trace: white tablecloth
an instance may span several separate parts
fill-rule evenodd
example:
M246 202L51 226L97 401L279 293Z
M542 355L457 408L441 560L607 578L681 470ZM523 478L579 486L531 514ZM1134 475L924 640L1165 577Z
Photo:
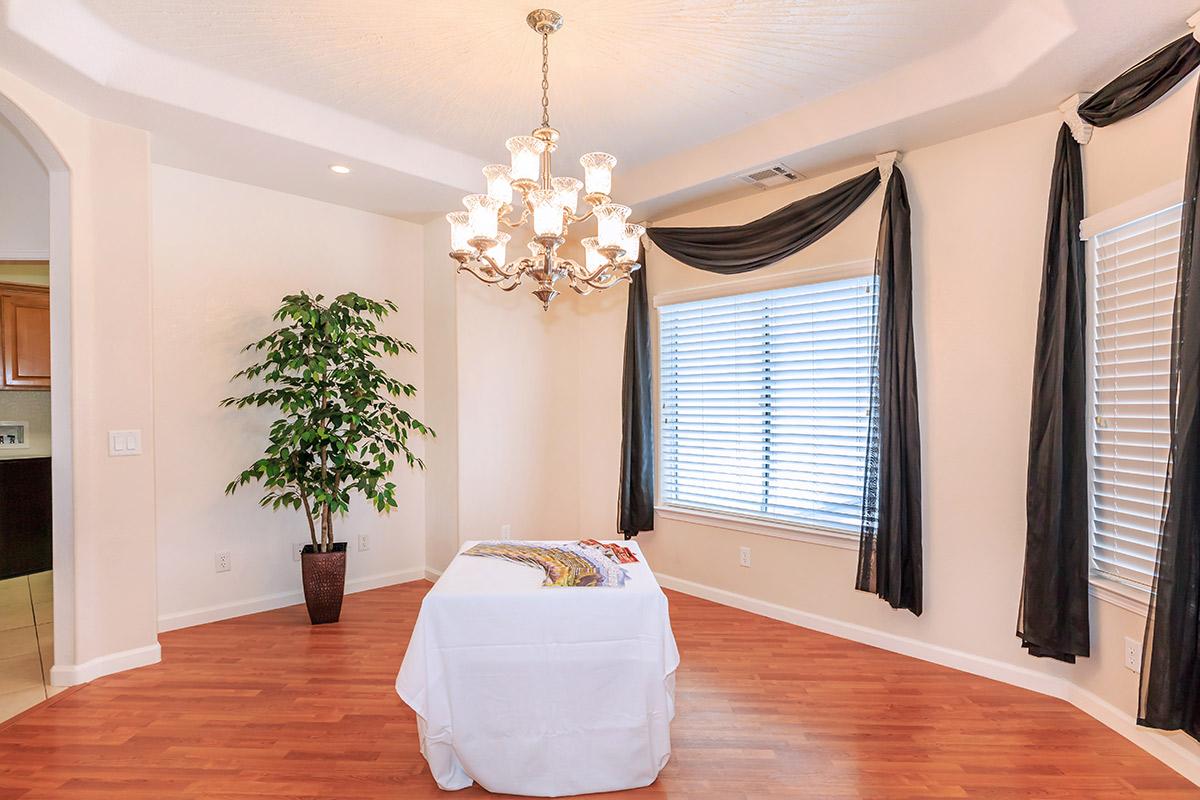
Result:
M457 791L476 782L491 792L538 796L557 796L636 788L652 783L670 756L669 725L674 715L674 672L680 660L669 621L667 600L635 543L629 542L640 562L624 565L630 576L624 587L544 587L539 569L489 558L458 555L425 598L397 680L397 693L417 713L421 749L440 788Z

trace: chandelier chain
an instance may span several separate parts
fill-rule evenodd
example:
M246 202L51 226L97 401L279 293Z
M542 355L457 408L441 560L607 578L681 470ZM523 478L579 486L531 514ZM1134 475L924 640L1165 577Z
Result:
M550 124L549 113L549 100L548 96L549 86L549 68L548 59L549 55L548 42L548 34L543 32L542 37L542 107L543 111L542 118L542 125L547 128Z

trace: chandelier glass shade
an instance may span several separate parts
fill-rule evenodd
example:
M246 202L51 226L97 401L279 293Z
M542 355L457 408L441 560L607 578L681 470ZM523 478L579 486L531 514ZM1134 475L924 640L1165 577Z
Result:
M540 299L545 309L558 294L560 280L582 296L630 280L630 274L642 266L637 261L641 237L646 228L628 222L631 208L614 203L610 196L616 157L595 151L580 158L584 179L552 175L552 157L557 148L560 133L550 126L548 36L562 27L562 15L547 9L537 9L526 16L528 25L542 37L542 124L529 135L513 136L506 141L510 164L492 164L483 168L487 194L469 194L463 201L466 210L447 214L450 230L450 255L459 265L458 269L505 291L513 291L527 278L534 282L533 294ZM584 264L558 254L566 242L570 226L595 217L597 235L582 239ZM500 229L530 229L532 238L528 245L529 254L506 263L506 250L512 236ZM587 211L580 213L580 191Z

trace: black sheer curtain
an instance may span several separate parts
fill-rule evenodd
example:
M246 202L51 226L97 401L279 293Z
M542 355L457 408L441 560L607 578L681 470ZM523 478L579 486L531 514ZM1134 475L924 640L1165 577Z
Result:
M1060 131L1052 179L1035 365L1027 485L1027 526L1025 561L1017 634L1031 654L1070 662L1089 653L1088 583L1089 537L1086 446L1085 343L1086 332L1084 248L1077 231L1084 212L1081 149L1065 124ZM1079 105L1078 114L1083 121L1104 128L1147 109L1200 65L1200 45L1189 33L1128 70Z
M744 225L701 228L675 227L658 227L647 230L650 240L675 259L698 269L729 275L756 270L773 264L808 247L835 228L864 202L880 184L879 169L872 170L824 191L794 202L768 215Z
M1183 220L1173 318L1170 412L1171 437L1160 546L1145 635L1139 699L1138 725L1168 730L1181 730L1200 740L1200 302L1190 294L1200 283L1200 223L1197 197L1200 192L1200 90L1194 102L1184 187ZM1063 606L1056 593L1031 589L1030 571L1048 580L1055 574L1087 575L1086 533L1083 545L1031 554L1037 548L1027 544L1026 587L1022 600L1023 639L1030 648L1045 647L1049 651L1039 654L1060 657L1087 653L1087 621L1076 608L1087 596ZM1101 89L1077 108L1080 119L1101 128L1135 115L1165 95L1200 66L1200 44L1189 34L1167 45ZM1082 206L1060 198L1057 216L1054 198L1068 184L1072 193L1083 191L1078 147L1066 140L1065 130L1060 137L1047 238L1047 272L1052 257L1062 266L1069 260L1082 260L1076 216L1082 216ZM1047 309L1044 304L1042 323L1081 339L1083 326L1069 301ZM1072 518L1087 514L1085 494L1073 500ZM1082 397L1069 408L1058 408L1058 414L1082 414ZM1031 445L1030 493L1035 482L1034 449ZM1064 289L1082 285L1082 273L1076 281L1069 281ZM1083 446L1070 437L1070 447L1078 452ZM1031 622L1036 616L1044 626L1035 630ZM1041 335L1039 331L1039 370L1042 364ZM1035 392L1035 427L1030 442L1037 441ZM1079 464L1082 456L1076 451L1070 455ZM1052 255L1052 237L1059 240Z
M1200 301L1190 295L1194 287L1200 291L1200 251L1197 196L1200 191L1200 92L1195 101L1185 178L1183 220L1173 322L1170 398L1171 442L1166 505L1155 581L1145 637L1138 724L1166 730L1181 730L1200 740L1200 556ZM1196 64L1200 45L1192 45L1176 60Z
M885 197L876 262L880 283L878 368L874 388L879 404L873 409L860 554L856 586L878 594L895 606L920 614L922 561L920 456L916 377L912 327L911 213L904 179L898 168L893 168ZM874 169L825 191L790 204L762 218L743 225L705 228L650 228L647 233L651 241L676 260L702 270L729 275L761 269L802 250L833 230L866 200L881 183L880 170ZM622 476L620 517L623 532L628 519L636 519L640 507L652 513L652 498L647 495L641 507L626 475L643 475L643 483L653 480L653 418L636 403L626 402L623 408ZM643 285L641 297L631 288L626 337L625 397L650 396L650 332Z
M1026 500L1027 525L1024 567L1017 633L1029 654L1074 663L1076 656L1089 656L1089 526L1086 442L1085 253L1078 229L1084 213L1083 176L1080 146L1065 123L1060 129L1051 181L1035 357Z
M872 391L875 399L870 427L856 588L875 593L895 608L904 608L919 616L922 612L922 531L919 415L912 307L911 211L904 176L894 167L885 193L875 265L878 283L877 350Z
M620 479L618 497L619 530L627 540L641 532L653 530L654 483L655 479L654 457L655 453L652 384L653 359L651 353L644 249L639 247L638 261L644 266L631 274L628 301L622 387L622 442Z

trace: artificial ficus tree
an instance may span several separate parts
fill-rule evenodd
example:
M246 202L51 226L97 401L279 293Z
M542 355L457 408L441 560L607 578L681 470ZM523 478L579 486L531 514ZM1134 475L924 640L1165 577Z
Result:
M270 425L265 454L226 486L227 495L253 481L260 481L265 489L260 506L301 510L307 519L314 548L320 553L333 550L333 517L348 510L352 491L360 493L382 513L397 507L395 484L388 479L401 456L411 468L424 469L425 463L410 450L410 436L436 434L395 403L393 398L414 396L417 389L388 375L376 362L380 357L416 352L412 345L380 331L377 324L398 308L391 300L375 301L351 292L340 295L326 305L324 295L302 292L286 296L272 318L282 326L243 349L256 353L260 361L237 372L232 378L260 381L263 387L243 396L225 398L222 407L273 407L283 414Z

